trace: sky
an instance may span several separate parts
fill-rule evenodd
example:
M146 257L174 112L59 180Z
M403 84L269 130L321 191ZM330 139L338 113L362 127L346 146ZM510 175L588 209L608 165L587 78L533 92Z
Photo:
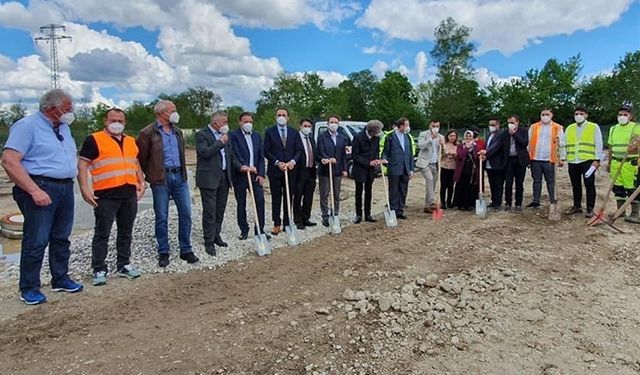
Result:
M473 64L476 78L482 87L494 80L501 82L521 76L529 69L541 69L549 57L563 61L580 53L583 62L582 78L608 73L625 53L640 50L640 0L342 0L82 0L38 0L8 1L0 0L0 104L34 103L50 86L49 45L33 40L41 34L39 28L46 24L63 24L70 39L59 41L60 86L73 95L77 103L103 103L124 107L134 101L150 102L160 94L178 93L190 87L203 86L221 95L225 106L239 105L251 111L262 90L270 88L279 73L318 72L328 87L337 86L349 73L369 69L381 78L386 70L401 71L414 84L433 79L436 71L429 55L433 45L434 30L447 16L471 28L471 40L476 48Z

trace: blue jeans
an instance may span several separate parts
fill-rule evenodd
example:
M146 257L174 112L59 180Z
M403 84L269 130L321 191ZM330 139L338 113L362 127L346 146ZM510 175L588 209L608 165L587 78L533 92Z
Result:
M166 185L152 185L153 203L155 215L155 234L158 245L158 254L169 254L168 227L168 220L169 200L173 199L176 205L178 212L178 235L180 251L181 254L192 252L191 241L191 228L192 224L191 215L191 201L189 193L189 189L187 181L183 180L181 173L166 173Z
M50 196L52 203L44 208L36 205L29 194L17 186L13 187L13 197L24 217L22 245L20 263L20 277L19 286L21 291L37 290L41 287L40 275L45 249L48 245L50 271L52 276L51 285L58 285L69 279L68 272L68 267L70 255L70 244L69 237L72 231L74 215L74 201L73 182L63 183L47 181L34 177L36 184Z

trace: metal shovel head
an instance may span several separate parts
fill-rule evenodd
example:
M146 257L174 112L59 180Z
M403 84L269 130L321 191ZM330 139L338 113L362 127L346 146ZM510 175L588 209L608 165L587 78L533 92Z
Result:
M285 232L287 236L287 242L289 246L295 246L299 244L300 242L299 235L296 227L294 226L289 225L285 226Z
M482 194L479 199L476 200L476 215L480 217L481 218L485 218L487 213L487 209L486 202L482 196Z
M264 233L262 233L254 236L254 244L255 250L258 256L264 256L270 254L271 254L271 248L269 243Z
M396 227L398 224L395 210L391 210L387 209L384 212L385 223L387 227Z
M339 216L333 215L329 217L329 225L330 233L334 234L338 234L341 233L341 226Z
M561 208L560 204L556 202L549 205L549 212L548 219L552 221L560 221L561 219Z

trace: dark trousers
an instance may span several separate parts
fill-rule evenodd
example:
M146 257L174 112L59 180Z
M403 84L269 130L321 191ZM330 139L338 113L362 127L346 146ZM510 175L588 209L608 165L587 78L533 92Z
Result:
M362 197L364 191L364 216L371 216L372 191L373 179L370 175L367 175L364 182L355 181L355 205L356 215L363 216Z
M406 200L408 189L409 175L389 175L389 191L391 210L395 210L396 214L404 214L404 208L406 204Z
M526 166L520 166L517 156L510 156L507 161L507 164L505 168L505 188L504 192L505 204L510 207L512 203L513 186L515 181L515 206L522 206L524 191L524 181L526 173Z
M94 272L104 271L108 271L106 260L108 248L108 242L114 220L116 221L117 229L116 245L117 253L117 271L129 264L131 248L132 233L137 211L137 198L135 195L127 199L109 199L101 198L97 200L98 206L94 209L95 221L94 234L92 242L92 267Z
M568 169L573 192L573 206L577 208L581 208L582 196L582 183L583 179L586 190L586 210L593 210L596 198L595 176L595 172L588 178L584 177L584 175L590 168L593 162L592 160L576 164L569 164Z
M200 188L203 211L202 212L202 219L203 235L205 247L210 247L214 246L214 242L220 235L229 193L229 184L227 174L223 173L218 187L215 189Z
M70 244L69 237L72 231L74 215L74 201L73 182L65 183L50 182L34 178L35 183L48 194L52 202L50 205L43 207L37 206L29 194L17 186L13 187L13 196L24 218L20 263L20 277L19 286L21 291L37 290L41 287L40 274L46 246L48 246L50 272L52 276L51 282L53 286L58 285L68 279L68 266L70 254Z
M296 178L297 183L295 184L293 201L294 221L296 223L302 223L310 220L311 212L316 184L316 168L299 167L301 168Z
M247 199L251 199L248 189L248 182L245 176L241 176L245 178L234 184L234 193L237 204L237 220L238 226L242 234L247 234L249 231L249 225L247 219ZM255 175L252 175L252 182L256 203L259 223L258 227L261 233L264 233L265 217L265 204L263 187L257 181ZM253 217L253 208L251 207L250 215ZM250 201L248 205L253 205Z
M539 204L541 199L542 180L543 175L547 186L547 190L550 201L552 204L556 202L556 198L554 194L554 186L556 179L554 171L554 165L548 161L544 161L532 160L530 165L533 182L533 202Z
M486 170L489 182L491 195L491 205L495 207L500 207L502 203L505 179L505 171L503 170L488 169Z
M290 225L289 220L289 208L287 203L285 179L284 176L281 178L269 178L270 187L272 199L272 220L275 226L281 226L284 222L284 225ZM290 199L293 199L293 191L295 184L294 174L290 172L289 175L289 187L291 195ZM282 207L283 211L283 216L281 219L280 213Z
M440 189L440 198L441 206L450 208L453 207L454 187L454 179L455 169L446 169L442 168L440 172L440 180L441 184Z

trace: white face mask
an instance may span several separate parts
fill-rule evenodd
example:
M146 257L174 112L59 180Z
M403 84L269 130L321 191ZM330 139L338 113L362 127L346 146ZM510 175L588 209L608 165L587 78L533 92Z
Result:
M439 132L439 128L437 127L433 128L431 128L432 133L434 134L438 134Z
M489 129L491 133L493 133L497 131L498 127L496 126L489 126Z
M306 136L309 136L307 135L311 134L311 130L312 131L311 127L302 127L301 129L301 133Z
M242 128L245 133L250 133L252 130L252 124L253 123L250 122L242 124Z
M577 124L582 124L585 120L585 116L581 115L575 115L574 118Z
M545 124L547 124L551 122L551 116L549 115L542 115L541 118L541 122Z
M225 134L228 132L229 128L229 126L228 125L224 125L219 128L219 132L224 135Z
M405 134L409 134L411 130L412 129L408 126L404 128L403 133Z
M622 125L626 125L629 121L629 117L625 116L618 116L618 123Z
M339 126L337 123L329 123L328 127L331 132L336 132Z
M283 126L287 124L287 118L284 116L278 116L276 119L277 124Z
M121 134L123 132L125 125L119 122L114 122L109 124L108 123L107 128L108 132L112 134L117 135Z
M515 130L517 127L517 125L513 123L509 123L508 126L509 129L511 130Z
M178 112L172 112L170 116L169 117L169 122L172 124L178 124L180 119L180 114L179 116Z
M74 122L75 118L75 116L73 112L66 112L60 116L59 121L68 125L70 125Z

